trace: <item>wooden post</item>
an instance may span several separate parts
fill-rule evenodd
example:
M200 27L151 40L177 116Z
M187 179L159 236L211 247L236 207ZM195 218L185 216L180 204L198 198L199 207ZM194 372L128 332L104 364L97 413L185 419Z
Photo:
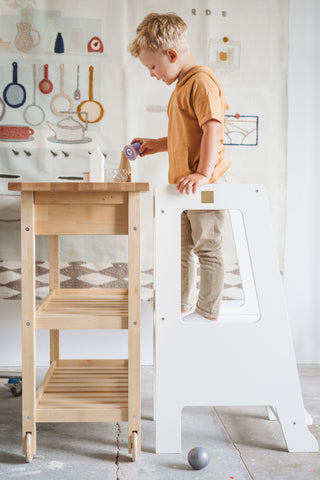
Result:
M138 454L141 450L141 409L140 386L140 192L128 192L128 390L129 394L128 403L128 437L129 453L131 453L132 436L132 432L136 431L138 435Z
M59 235L50 235L49 238L49 284L50 292L54 291L54 290L58 291L60 288L60 273L59 250ZM58 329L54 330L50 330L50 364L55 360L59 360L60 356L59 351L59 330Z
M36 450L36 434L35 413L36 391L35 339L35 244L33 192L21 192L21 254L22 276L22 379L23 385L22 408L22 425L23 447L23 453L26 454L26 437L27 433L31 433L31 444L29 454L32 458Z

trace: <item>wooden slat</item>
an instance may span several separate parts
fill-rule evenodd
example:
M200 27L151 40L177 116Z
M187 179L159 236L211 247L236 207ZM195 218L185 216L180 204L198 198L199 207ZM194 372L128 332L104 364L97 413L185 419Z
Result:
M149 191L149 183L125 182L122 183L118 182L101 182L97 183L91 182L18 182L9 182L8 189L14 191L27 191L60 192L144 192Z
M128 392L128 385L127 381L119 382L109 382L100 380L95 382L83 382L79 380L78 381L74 380L74 382L64 382L56 381L58 382L50 381L50 383L46 389L46 393L54 393L62 391L65 392L92 392L103 391L108 392L110 391L123 393Z
M128 359L60 359L57 363L60 372L64 368L74 368L72 369L81 368L90 368L95 367L94 370L101 368L117 368L128 367Z
M66 382L56 381L50 381L50 384L46 387L46 393L63 391L65 392L76 391L80 392L84 391L88 392L101 391L114 391L124 392L128 391L128 382L124 380L123 382L117 381L107 381L97 380L89 382L90 381L83 381L74 379L74 381Z
M128 293L128 289L60 289L59 293L61 296L66 295L70 296L72 295L85 296L83 295L90 296L93 298L95 298L100 295L109 295L110 297L120 295L127 295Z
M105 393L107 397L109 393L122 394L128 394L128 385L121 386L123 385L106 385L86 386L81 384L77 384L73 387L72 385L63 386L65 385L56 385L49 383L46 388L45 391L46 394L61 394L61 398L70 393L76 393L81 396L82 393L89 393L93 395L97 393ZM41 398L38 399L41 400Z
M99 305L92 304L92 306L84 302L77 306L74 302L67 304L56 302L52 302L44 307L43 311L47 313L72 313L79 312L79 314L84 313L94 315L100 315L104 316L111 315L124 315L128 313L128 309L126 305L120 304L113 305L104 303L102 303ZM106 308L108 309L106 313Z
M117 402L119 401L121 403L128 400L128 393L124 392L80 392L82 393L76 392L66 392L64 395L63 400L72 399L82 399L89 398L94 400L101 398L108 401ZM57 400L55 399L61 400L61 395L58 393L43 393L40 401L48 400L52 399L53 400Z
M82 318L79 316L75 316L73 319L70 315L66 324L66 317L62 318L61 316L47 315L42 315L36 319L36 328L39 330L62 329L71 329L121 329L126 330L128 327L128 321L127 317L114 317L110 316L106 317L102 317L92 316L94 317L85 316Z
M59 318L60 317L74 318L75 319L78 315L80 319L87 316L94 320L96 316L98 321L100 316L108 320L108 317L127 317L127 308L119 308L109 307L110 309L106 310L106 307L95 308L81 307L75 308L74 306L66 307L61 306L61 308L57 307L53 306L46 308L44 312L38 316L43 318L43 317L47 316L48 318L53 317Z
M80 386L84 385L87 387L98 384L99 382L99 386L118 386L116 385L122 386L128 386L128 381L127 377L120 378L116 377L110 378L108 375L104 376L94 377L90 378L90 377L83 378L82 376L76 377L71 377L67 379L61 378L54 375L50 380L50 386L63 386L61 387L69 386L80 385Z
M40 423L42 422L46 423L57 422L97 422L128 421L128 408L107 408L95 409L89 408L85 409L81 408L72 408L62 409L48 408L49 409L36 408L36 421Z
M112 369L105 369L101 367L99 371L97 371L97 367L95 367L89 370L88 369L84 370L80 367L77 369L73 367L69 369L69 367L59 367L59 371L55 372L55 375L63 377L66 376L72 376L81 375L85 377L85 376L90 375L95 376L98 378L101 374L106 375L112 375L117 376L126 375L127 377L127 369L121 368L120 370L120 368L116 370Z
M116 302L111 299L106 299L100 298L98 303L94 301L91 302L82 297L76 297L79 299L77 303L75 300L65 300L57 298L52 298L47 304L43 306L42 311L48 312L51 310L56 311L60 309L66 309L66 311L73 309L81 312L87 309L92 312L97 312L106 315L106 312L102 309L106 309L106 308L118 311L117 310L128 312L127 299L125 299L121 302L117 301Z
M111 379L115 377L116 378L126 378L127 380L127 372L128 371L124 372L121 370L116 370L118 371L112 370L105 370L98 372L91 372L80 370L80 372L79 371L72 371L68 372L62 371L55 372L54 378L57 378L62 380L65 379L73 378L75 373L79 374L80 373L83 380L86 381L86 379L92 379L93 377L98 378L106 375Z
M104 408L102 409L109 408L127 408L128 404L127 400L122 402L113 402L102 400L101 399L97 401L77 398L78 399L68 399L62 398L64 399L46 400L42 400L39 404L37 408L43 408L41 409L50 408L75 408L75 406L83 408Z
M59 375L61 374L57 372L51 380L52 382L61 383L66 383L70 381L70 383L78 381L75 379L81 377L81 382L85 382L87 384L108 379L110 383L116 380L120 380L127 382L127 372L125 373L120 372L118 373L113 372L109 372L104 371L98 374L92 374L92 377L88 371L84 373L82 371L78 372L70 372Z
M100 375L105 373L109 375L117 375L126 374L128 370L123 367L108 368L95 366L96 367L84 367L78 366L80 367L73 366L67 367L69 366L61 366L55 374L63 376L64 375L73 375L77 374L86 375Z

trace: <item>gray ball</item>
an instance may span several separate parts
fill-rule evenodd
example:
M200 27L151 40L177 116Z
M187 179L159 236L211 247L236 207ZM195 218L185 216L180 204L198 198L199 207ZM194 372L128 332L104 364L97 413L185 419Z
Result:
M210 459L210 456L208 452L205 448L201 447L193 447L189 452L188 457L188 461L190 465L193 469L198 470L205 468L209 463Z

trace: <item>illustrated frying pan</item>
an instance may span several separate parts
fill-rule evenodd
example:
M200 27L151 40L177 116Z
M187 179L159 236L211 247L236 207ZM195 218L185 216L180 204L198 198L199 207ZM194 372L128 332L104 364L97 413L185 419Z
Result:
M24 109L23 116L24 120L30 125L35 126L39 125L44 121L45 117L45 113L43 109L38 105L36 103L36 86L37 88L36 79L36 64L33 64L33 102Z
M25 103L26 99L26 92L24 86L18 83L17 75L18 67L17 62L12 62L13 72L13 82L6 86L3 92L3 98L7 105L13 108L19 108Z
M60 92L53 96L50 105L53 113L58 116L64 116L66 112L73 111L74 107L72 98L64 92L64 64L60 64Z
M1 97L0 100L0 122L4 116L5 112L5 104L3 100L2 99Z
M104 114L104 110L102 105L98 102L93 99L93 75L94 67L90 65L89 70L89 99L82 102L77 106L78 116L81 121L85 122L86 120L85 116L85 112L87 112L87 121L90 123L94 123L99 122L102 118Z
M48 94L51 93L53 89L53 85L51 81L49 80L48 75L48 64L45 64L44 67L44 78L40 81L39 86L40 91L44 94Z

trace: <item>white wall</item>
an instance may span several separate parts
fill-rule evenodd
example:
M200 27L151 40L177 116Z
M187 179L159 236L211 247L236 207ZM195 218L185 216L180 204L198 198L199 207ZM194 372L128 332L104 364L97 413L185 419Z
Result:
M285 287L289 316L292 325L297 361L307 363L315 363L320 361L319 345L320 341L319 316L320 312L319 271L320 267L319 254L320 225L319 212L320 197L319 180L319 164L320 158L317 146L319 139L319 127L317 123L317 116L320 105L320 96L319 92L320 78L319 66L320 60L320 0L290 0L289 28L290 34L288 85L289 116L288 121L288 153L287 166L288 170L287 197L287 232L285 264Z

